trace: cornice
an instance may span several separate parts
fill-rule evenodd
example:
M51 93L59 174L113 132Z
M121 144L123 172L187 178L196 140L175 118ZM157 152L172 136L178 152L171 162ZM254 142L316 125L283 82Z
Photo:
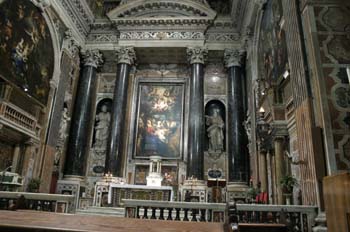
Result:
M84 0L59 0L61 1L57 1L63 8L74 24L79 32L82 34L84 38L87 36L89 31L90 31L90 24L94 21L94 17L91 11Z
M141 0L125 1L124 3L107 13L107 17L116 24L119 30L131 30L136 29L143 30L154 30L165 29L170 30L174 27L190 28L194 30L206 30L208 26L212 24L216 16L216 12L211 9L207 3L203 5L203 0L184 0L180 1L166 0L151 0L145 1Z

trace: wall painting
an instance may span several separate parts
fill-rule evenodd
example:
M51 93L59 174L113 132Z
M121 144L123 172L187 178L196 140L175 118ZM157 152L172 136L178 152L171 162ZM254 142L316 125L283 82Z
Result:
M16 85L25 91L30 95L41 103L46 105L50 87L49 82L53 75L54 59L54 54L52 42L49 30L44 18L39 10L30 1L20 0L2 0L0 3L0 55L1 59L0 76L10 82Z
M182 128L184 113L184 83L166 83L140 82L138 86L137 95L136 138L134 144L135 147L134 158L147 158L155 155L163 157L165 159L173 159L180 158L182 151L182 142L183 138L182 133Z

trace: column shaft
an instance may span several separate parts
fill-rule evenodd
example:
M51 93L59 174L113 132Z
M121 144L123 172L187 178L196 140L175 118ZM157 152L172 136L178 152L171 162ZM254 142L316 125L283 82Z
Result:
M267 168L266 155L266 151L262 150L264 151L260 151L259 158L259 178L261 185L261 191L263 192L267 192Z
M127 95L130 69L130 65L125 63L119 63L117 66L117 71L116 82L114 90L114 94L112 106L112 114L110 128L110 133L108 141L107 149L106 162L106 172L110 172L115 176L121 176L122 172L122 166L123 142L123 134L125 123L125 119L127 100Z
M204 125L204 96L203 83L204 77L203 64L198 63L194 63L191 68L190 93L190 102L189 125L189 145L188 166L187 164L188 169L187 173L188 177L193 176L201 180L203 179L203 159Z
M67 151L67 155L65 165L65 175L80 176L84 176L86 167L86 158L89 151L89 140L92 129L93 116L92 111L95 98L96 90L96 68L92 66L84 66L82 74L79 81L71 124L69 137Z
M97 79L96 77L97 67L102 64L102 54L97 50L87 50L82 52L82 57L84 61L84 66L78 82L78 86L71 123L67 149L64 173L66 177L69 176L84 176L86 169L86 159L89 151L91 134L93 125L93 109L96 97Z
M230 66L228 72L229 72L228 79L228 118L229 148L228 158L229 174L229 182L247 182L249 177L248 170L247 140L243 124L245 112L244 111L244 103L242 87L243 87L242 82L241 68L238 66Z
M279 183L282 178L284 174L283 155L283 138L276 138L274 142L275 152L275 160L276 172L276 176L277 200L277 204L282 205L283 203L283 194L282 189L280 183Z

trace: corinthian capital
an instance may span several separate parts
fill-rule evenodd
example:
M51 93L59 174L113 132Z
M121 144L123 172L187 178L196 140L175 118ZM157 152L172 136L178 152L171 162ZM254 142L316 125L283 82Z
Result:
M82 58L83 58L83 62L84 66L91 66L96 68L102 65L103 63L102 53L100 53L100 51L96 49L92 50L85 50L81 52Z
M116 50L116 60L119 65L119 63L123 63L127 64L132 65L135 63L136 59L136 55L135 51L133 47L121 47Z
M191 65L192 64L197 63L204 64L206 60L208 54L208 50L206 48L202 47L194 47L192 48L187 48L187 53L188 59Z
M244 54L244 51L236 49L225 49L224 55L224 59L225 65L227 68L234 66L241 66L241 60Z

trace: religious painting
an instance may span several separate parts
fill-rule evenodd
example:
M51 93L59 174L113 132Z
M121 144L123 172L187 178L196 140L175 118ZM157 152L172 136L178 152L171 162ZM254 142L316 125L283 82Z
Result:
M161 169L162 177L163 177L162 186L176 186L177 184L178 179L177 176L177 167L175 166L166 166L162 165Z
M148 165L136 165L135 168L135 175L134 184L137 185L146 185L147 181L146 180L147 175L148 177L149 167Z
M177 167L175 166L165 166L163 165L161 169L161 173L163 178L162 185L163 186L173 186L177 185ZM149 166L147 165L136 165L135 168L135 175L134 184L139 185L146 185L147 181L146 177L148 176L149 172Z
M182 128L184 113L184 101L185 87L184 83L168 82L138 82L136 120L135 119L136 128L136 135L134 141L134 157L139 158L147 158L151 156L160 156L164 159L175 159L180 157L182 152L182 143L183 135Z
M260 76L266 80L269 85L270 85L283 75L285 71L289 69L288 64L288 58L285 33L283 29L283 14L282 5L279 0L269 0L266 4L266 9L263 16L261 24L260 39L258 50L259 62L259 69L261 72Z
M43 16L38 8L33 5L30 1L22 0L2 0L0 3L0 55L1 59L0 76L20 88L42 104L46 105L50 87L49 82L53 75L54 61L54 54L52 42L49 29Z

